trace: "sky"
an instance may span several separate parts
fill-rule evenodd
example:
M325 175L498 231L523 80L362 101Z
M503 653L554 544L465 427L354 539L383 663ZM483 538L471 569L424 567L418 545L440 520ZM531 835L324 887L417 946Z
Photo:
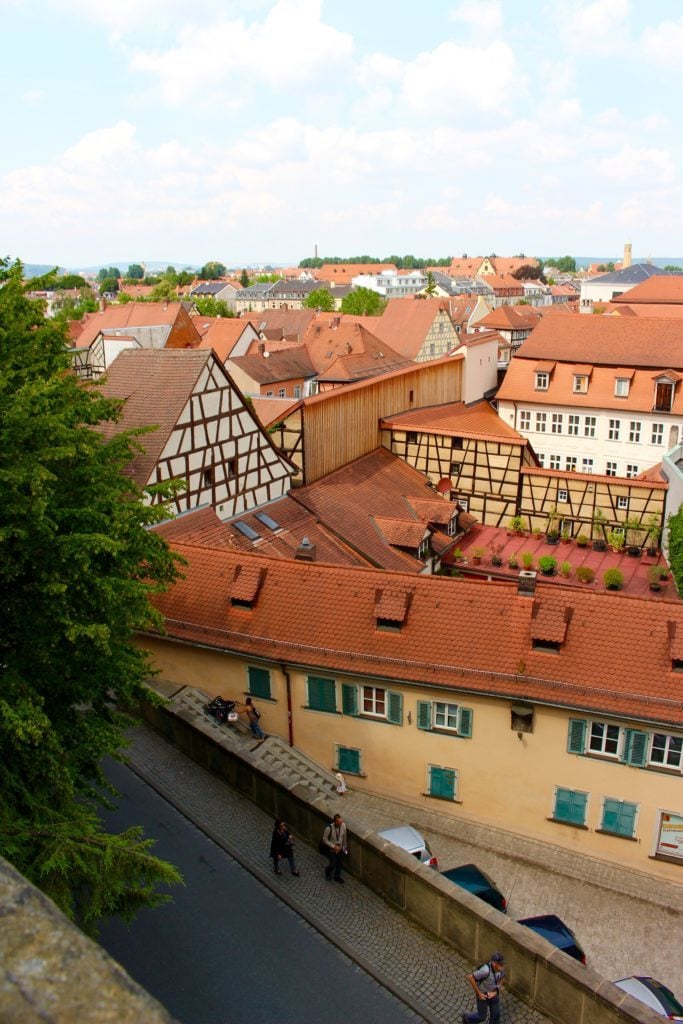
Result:
M625 241L632 240L634 257L674 257L683 253L683 6L679 0L488 0L275 0L118 0L108 5L87 0L0 0L0 82L4 99L0 164L0 254L76 269L100 263L162 260L178 266L216 260L232 265L294 265L305 256L369 254L432 257L497 254L620 256Z

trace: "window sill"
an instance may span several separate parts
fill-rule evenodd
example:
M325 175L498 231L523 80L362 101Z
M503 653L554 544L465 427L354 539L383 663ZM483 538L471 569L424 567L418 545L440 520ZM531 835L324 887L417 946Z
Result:
M426 730L433 734L444 736L451 738L472 738L470 737L464 736L456 730L446 729L448 728L433 727L433 728Z
M628 835L623 834L604 829L595 829L596 834L602 834L613 837L622 839L633 842L639 842L639 840L636 836Z
M683 866L683 859L680 857L659 853L651 854L648 859L667 862L677 864Z
M336 709L332 710L315 708L308 705L302 705L303 710L304 710L333 715L341 715L341 712L337 711Z
M278 703L277 699L271 696L267 697L257 694L252 691L244 691L244 696L252 697L252 700L258 701L271 704L275 704Z
M355 778L368 778L367 773L362 771L356 772L336 766L330 770L334 773L342 773L345 777L347 776Z
M546 820L553 823L581 830L589 831L588 825L570 822L555 818L556 817L547 817Z
M445 802L451 804L462 805L463 801L456 798L441 797L424 791L421 795L429 799L436 800L440 802Z

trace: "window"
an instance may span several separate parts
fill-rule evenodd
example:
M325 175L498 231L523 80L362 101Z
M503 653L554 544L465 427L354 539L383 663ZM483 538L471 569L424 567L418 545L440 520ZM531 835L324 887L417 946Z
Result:
M563 418L563 414L553 413L552 416L551 432L555 434L562 434Z
M574 825L585 826L588 794L586 792L576 791L556 786L553 812L552 817L557 821Z
M680 770L683 765L683 738L665 734L653 733L649 760L651 764Z
M370 686L362 686L362 702L363 714L372 715L379 717L386 717L386 690L382 688Z
M464 445L464 441L462 437L452 437L451 441L451 445L452 449L463 449Z
M233 457L227 460L226 465L228 479L234 478L237 474L237 457Z
M458 531L458 518L455 514L449 521L447 525L447 536L455 536Z
M417 432L407 432L406 439L407 444L417 444L418 440L418 436Z
M630 421L629 432L629 441L635 443L639 443L640 441L641 429L642 425L640 421Z
M558 502L564 503L568 502L568 491L565 489L558 489L557 498Z
M547 372L543 371L537 371L535 377L535 386L536 390L547 390L549 382L549 376Z
M543 412L537 412L535 417L536 431L539 432L546 432L546 428L547 414Z
M309 676L307 680L308 698L308 707L313 710L329 712L336 712L336 680Z
M588 389L588 376L581 374L575 374L573 380L573 389L574 393L586 393Z
M560 641L537 638L532 638L532 649L548 653L559 653L561 644Z
M456 798L458 775L456 769L428 765L428 795L440 799L454 801Z
M349 774L361 775L361 751L356 748L352 748L336 745L336 766L339 771Z
M549 457L549 468L552 470L561 470L561 456L556 454L551 454Z
M428 731L442 730L454 733L462 737L470 738L472 734L473 710L456 704L437 701L417 701L417 728Z
M568 434L571 436L578 436L579 432L579 428L580 418L578 415L574 415L570 414L568 417Z
M615 378L615 386L614 395L617 397L629 397L630 382L628 378Z
M213 468L209 468L204 470L202 474L203 486L205 488L210 488L213 483Z
M420 543L417 553L417 557L421 560L425 560L429 556L430 552L430 542L429 537L425 537Z
M539 465L542 469L545 465L545 453L537 453L537 457Z
M278 390L278 398L282 398L286 397L286 388L282 388Z
M667 381L657 381L655 387L655 393L654 408L658 411L671 411L674 389L673 382Z
M613 725L601 722L591 722L590 726L588 740L588 750L592 753L602 754L608 756L615 757L618 753L620 730L618 726Z
M531 412L527 410L522 410L520 413L520 422L519 426L521 431L530 431L531 427Z
M266 669L249 666L247 670L248 678L248 691L250 695L265 699L271 699L271 688L270 671Z
M661 423L652 423L651 443L654 445L663 445L663 439L664 425Z
M636 464L627 464L626 469L626 478L633 478L637 476L639 472L639 466Z
M596 425L597 421L595 416L586 416L584 419L584 436L587 437L594 438L596 435Z
M582 472L588 474L592 474L594 469L594 458L582 458Z
M620 420L616 419L609 419L608 440L619 440L620 430Z
M293 394L295 399L300 399L301 397L301 385L297 384L298 385L294 385L294 390Z
M627 496L617 496L616 504L617 510L628 510L628 504L629 504Z
M461 462L450 462L450 475L451 477L459 475L461 468Z
M344 715L348 715L386 721L401 726L403 722L403 697L401 693L379 687L342 683L342 710Z
M577 457L573 456L567 456L565 463L565 470L568 472L575 472L577 468Z
M274 397L274 393L273 390L270 390L266 391L266 397Z
M617 463L614 461L607 461L606 466L605 475L610 476L617 476Z
M603 804L601 830L622 836L633 837L635 832L635 824L637 809L637 804L605 797Z

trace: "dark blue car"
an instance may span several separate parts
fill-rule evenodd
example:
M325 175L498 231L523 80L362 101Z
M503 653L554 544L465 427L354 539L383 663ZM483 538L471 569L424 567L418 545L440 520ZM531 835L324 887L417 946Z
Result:
M585 954L572 930L556 915L543 915L520 920L518 923L528 927L541 936L579 962L585 965L586 961Z
M467 864L442 872L443 876L483 900L488 904L501 912L506 913L507 905L505 898L491 878L473 864Z

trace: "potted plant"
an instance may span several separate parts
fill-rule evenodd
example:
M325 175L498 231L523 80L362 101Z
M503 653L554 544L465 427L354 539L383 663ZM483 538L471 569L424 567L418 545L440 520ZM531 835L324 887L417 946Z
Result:
M474 547L472 550L472 554L473 564L478 565L480 564L486 550L482 547Z
M563 561L560 566L560 573L563 578L569 578L571 574L572 570L571 564L567 561Z
M541 528L539 527L534 527L532 531L532 534L534 538L540 538L543 536L543 532Z
M618 568L613 567L605 570L603 574L603 582L607 590L612 590L614 591L622 589L624 580L624 573Z
M554 576L556 571L557 561L553 556L545 555L539 558L538 563L541 573L546 576Z
M656 592L661 590L663 583L665 583L668 578L668 573L665 567L658 565L652 565L647 567L647 574L650 591Z
M516 553L511 553L508 558L508 567L511 569L518 569L518 558Z
M594 570L588 566L579 566L576 571L576 577L580 582L589 583L593 582L595 575Z
M594 512L592 520L593 534L593 549L596 551L605 551L607 546L604 533L605 528L606 518L602 510L598 508Z
M512 534L516 534L520 535L525 533L523 517L521 515L517 515L510 518L508 522L508 531Z
M569 526L564 526L561 533L561 538L563 543L569 543L571 539L571 534Z
M522 564L524 569L528 571L533 568L534 560L533 553L526 551L521 554Z
M623 533L613 529L607 534L607 542L615 553L619 553L623 550L625 542L625 537Z
M647 551L648 556L652 557L656 557L661 536L662 530L658 517L653 514L645 521L645 527L647 531L647 540L648 544Z
M547 515L547 519L546 540L548 544L559 544L559 531L557 527L557 522L559 515L556 506L552 506Z
M463 552L461 548L458 547L454 549L452 555L454 562L461 562L463 559Z
M640 536L644 529L639 518L634 516L626 519L624 525L626 532L627 554L631 557L640 557L641 551Z
M492 543L489 547L491 565L497 567L502 566L503 562L501 553L505 545L501 544L494 545Z
M586 548L589 542L589 538L587 534L583 533L579 533L576 538L576 543L578 547L582 548Z

